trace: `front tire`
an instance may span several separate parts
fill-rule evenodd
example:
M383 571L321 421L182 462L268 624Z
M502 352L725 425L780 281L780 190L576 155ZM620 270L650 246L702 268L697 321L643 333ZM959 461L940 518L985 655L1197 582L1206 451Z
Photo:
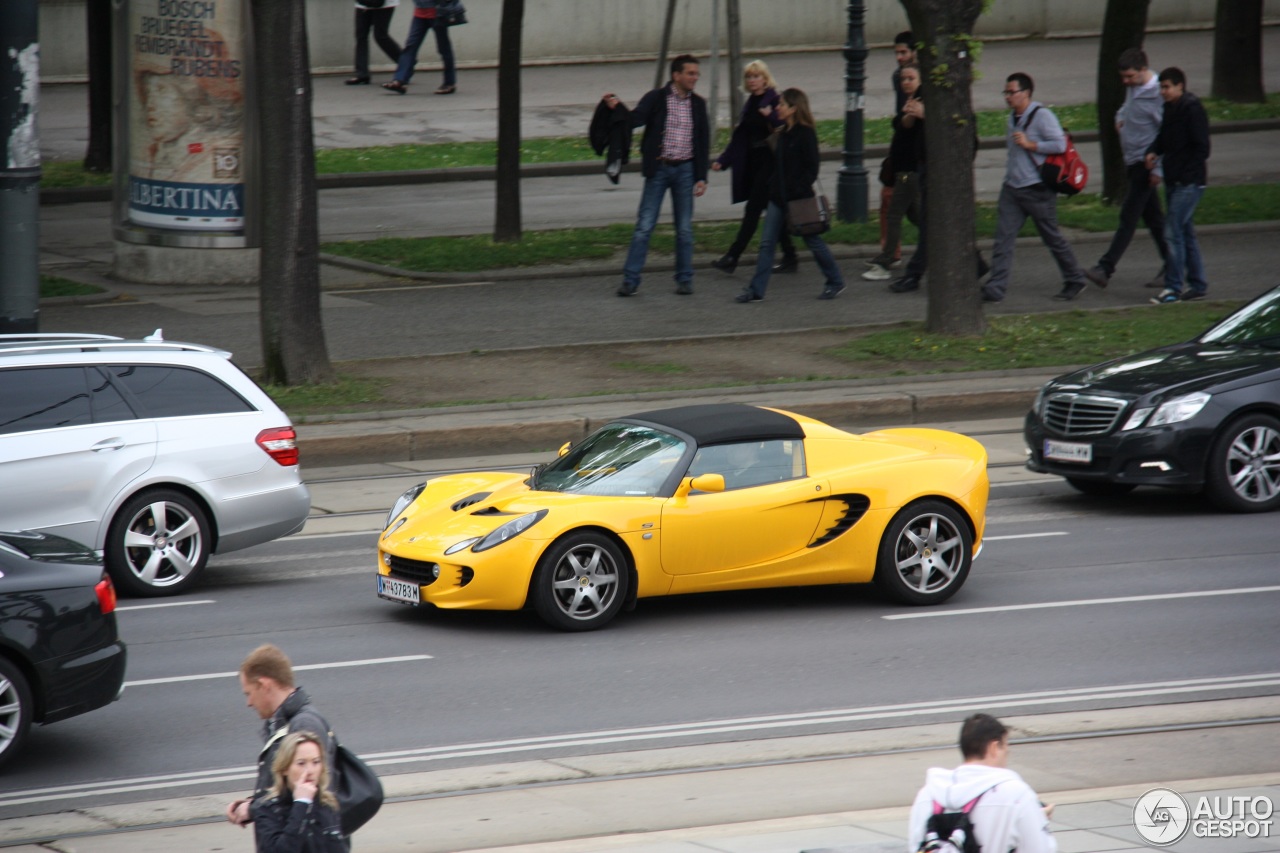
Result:
M168 489L158 489L139 493L125 503L116 515L109 529L105 549L105 565L116 586L126 593L146 597L180 594L193 586L206 565L211 544L210 527L205 513L195 501L180 492Z
M1135 488L1134 484L1116 483L1107 481L1091 480L1067 477L1068 484L1081 493L1085 495L1096 497L1115 497L1127 494Z
M606 535L593 532L578 532L569 534L551 546L539 561L533 577L532 600L536 613L550 626L567 631L584 631L597 629L611 621L621 608L627 596L630 579L627 561L618 545Z
M0 767L19 751L29 730L33 708L33 700L26 679L18 668L7 659L0 658Z
M1255 414L1243 417L1229 424L1216 439L1210 452L1206 477L1206 493L1212 503L1224 510L1235 512L1263 512L1280 508L1280 421L1269 415Z
M959 512L949 505L938 500L923 500L907 506L894 517L881 540L874 579L878 586L892 598L907 604L930 605L942 603L954 595L965 582L971 565L973 542L969 527Z

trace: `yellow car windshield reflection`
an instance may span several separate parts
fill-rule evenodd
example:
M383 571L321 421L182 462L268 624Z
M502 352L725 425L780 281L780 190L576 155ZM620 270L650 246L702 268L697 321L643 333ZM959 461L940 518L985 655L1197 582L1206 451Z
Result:
M609 496L653 496L661 494L686 451L686 443L674 435L646 426L623 424L615 424L597 432L538 472L529 485L534 490Z

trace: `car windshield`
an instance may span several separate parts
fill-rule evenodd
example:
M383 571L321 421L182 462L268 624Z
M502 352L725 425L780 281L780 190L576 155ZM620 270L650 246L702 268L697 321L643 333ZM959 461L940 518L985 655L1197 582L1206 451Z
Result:
M1247 346L1260 346L1280 349L1280 287L1259 298L1220 322L1200 337L1199 342Z
M676 436L650 427L626 424L610 424L594 433L567 453L538 471L529 486L535 490L610 496L652 496L659 495L686 451L686 443Z

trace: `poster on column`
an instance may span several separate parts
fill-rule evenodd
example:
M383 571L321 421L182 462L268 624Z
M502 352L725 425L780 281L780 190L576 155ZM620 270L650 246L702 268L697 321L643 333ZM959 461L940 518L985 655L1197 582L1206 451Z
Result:
M131 51L129 90L129 219L136 224L159 228L210 231L238 231L244 228L244 186L243 179L245 32L242 0L130 0L127 24Z

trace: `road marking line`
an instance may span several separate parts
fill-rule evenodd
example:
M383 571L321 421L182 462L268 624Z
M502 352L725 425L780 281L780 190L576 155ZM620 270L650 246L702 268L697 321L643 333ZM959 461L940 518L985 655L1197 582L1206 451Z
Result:
M531 737L361 754L368 764L380 766L542 750L729 733L825 725L833 723L914 717L942 713L965 713L980 710L1042 706L1109 699L1177 695L1207 690L1253 689L1280 685L1280 672L1247 675L1223 676L1100 687L1088 687L809 712L803 712ZM171 789L177 785L197 785L254 779L253 768L235 767L17 791L0 795L0 807L156 789Z
M1120 597L1013 605L998 606L888 615L882 616L883 620L900 620L1027 610L1057 608L1118 603L1125 603L1249 594L1280 591L1280 586L1257 587Z
M358 660L293 666L293 670L315 670L425 660L434 659L429 655L410 655L386 658ZM239 677L238 671L231 672L212 673L141 680L125 682L125 687L133 687L214 679Z
M984 536L983 540L984 542L1011 540L1035 538L1061 536L1071 535L1065 531L1052 531L1048 532L997 536Z
M115 607L117 612L159 608L184 606L217 603L213 600L193 600L189 601L167 602L150 604L119 606Z

